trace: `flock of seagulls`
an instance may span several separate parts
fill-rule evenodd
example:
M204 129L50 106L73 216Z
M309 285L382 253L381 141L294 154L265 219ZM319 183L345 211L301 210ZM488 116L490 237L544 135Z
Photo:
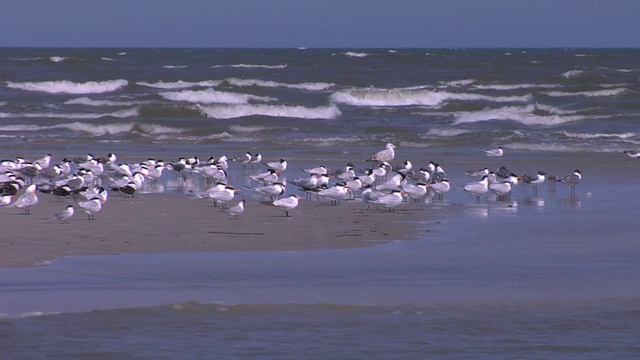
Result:
M281 210L287 218L303 199L316 199L337 206L343 201L356 201L393 212L404 203L423 202L428 198L441 200L452 187L441 164L431 162L417 169L409 160L393 165L396 155L396 146L389 142L384 149L362 161L372 165L359 169L352 163L334 171L323 165L300 169L306 176L287 181L284 175L290 164L284 159L268 162L259 154L246 154L232 158L226 156L212 157L205 161L192 157L182 157L173 162L151 159L137 163L118 163L114 153L99 158L89 154L80 158L53 163L51 153L33 162L20 158L0 161L0 207L21 209L27 215L39 204L39 192L62 198L69 198L74 203L44 221L67 222L79 210L91 221L102 211L110 192L118 192L126 199L133 197L142 188L156 185L165 172L173 172L177 181L185 182L197 177L206 184L207 190L194 194L196 198L206 199L229 214L231 219L240 219L247 206L246 196L236 202L236 195L243 190L248 191L261 202ZM507 199L514 187L521 182L533 185L534 197L539 185L545 182L559 182L570 186L572 196L583 175L579 170L559 179L539 170L535 175L518 176L503 166L495 171L486 168L468 171L467 175L480 178L460 187L475 198L477 202L492 193L499 199ZM245 185L242 190L230 184L229 168L232 161L241 164ZM503 156L505 152L502 147L482 151L489 157ZM291 187L297 192L292 194Z

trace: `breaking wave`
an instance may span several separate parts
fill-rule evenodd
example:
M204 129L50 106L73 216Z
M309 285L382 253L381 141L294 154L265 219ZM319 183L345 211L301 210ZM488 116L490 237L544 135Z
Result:
M168 100L177 101L184 101L193 103L206 104L218 103L223 104L246 104L252 101L258 101L267 102L276 100L270 97L264 97L247 94L243 94L230 92L224 92L211 89L205 89L207 90L196 91L186 90L178 92L168 92L162 93L159 95Z
M98 94L116 91L125 87L128 85L128 80L119 79L117 80L111 80L100 82L96 82L92 81L88 82L80 83L63 80L64 81L27 82L18 83L10 82L7 83L7 87L21 90L43 92L55 94Z
M342 54L345 56L355 58L363 58L369 56L370 54L362 52L355 52L349 51Z
M341 115L340 110L335 106L309 108L301 106L269 105L223 105L221 106L200 106L201 111L209 118L220 119L227 119L252 116L287 117L288 118L314 119L335 119Z
M543 94L553 97L568 97L573 96L596 97L602 97L617 96L623 94L629 90L625 88L612 88L614 89L609 89L589 91L576 92L556 91L544 92Z
M84 119L97 119L105 117L125 118L138 116L139 112L138 108L134 108L108 113L21 113L17 114L11 113L0 113L0 118L41 118Z
M125 101L103 100L96 100L86 97L80 97L82 98L77 98L69 100L62 104L69 105L77 105L100 106L133 106L145 104L150 103L146 101Z
M326 90L335 86L333 83L311 82L295 84L282 83L273 81L266 81L254 79L245 79L231 78L224 81L228 83L233 86L242 87L250 87L254 86L257 87L276 88L280 87L285 88L305 90L312 91L321 91Z
M72 122L45 126L21 124L0 126L0 131L13 132L45 131L59 129L67 129L75 132L79 132L96 136L127 134L135 131L144 134L172 134L181 132L184 130L153 124L140 124L133 122L128 123L106 124L101 124L77 122Z
M369 106L386 107L409 106L436 106L448 101L454 100L473 101L508 102L528 102L532 99L532 95L518 96L510 96L494 97L486 95L463 93L455 93L440 91L423 90L413 91L387 90L350 90L346 91L340 91L330 95L333 102L356 106Z
M255 68L274 69L282 69L287 67L289 65L285 64L274 65L254 64L233 64L231 65L214 65L210 67L215 68L222 68L226 67L235 68Z
M474 123L486 121L499 120L515 121L525 125L533 125L556 126L571 122L579 121L588 119L592 117L578 115L564 116L556 114L539 115L534 113L538 108L533 105L528 106L510 107L504 107L496 109L485 109L480 111L470 112L462 112L455 114L454 124L470 123Z
M182 80L175 82L165 82L161 81L154 83L144 82L136 82L137 85L149 87L154 88L171 90L172 89L184 89L194 87L216 87L222 82L214 80L209 80L198 82L187 82Z

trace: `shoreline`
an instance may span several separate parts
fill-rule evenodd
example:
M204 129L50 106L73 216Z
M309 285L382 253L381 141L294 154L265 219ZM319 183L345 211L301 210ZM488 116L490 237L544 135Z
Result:
M95 215L95 220L88 220L86 215L76 208L76 213L66 224L58 221L42 222L74 202L70 198L59 201L55 196L39 193L40 203L32 209L32 215L25 215L18 208L0 208L0 226L4 233L0 243L3 255L0 259L0 268L40 266L61 257L123 254L128 253L215 252L240 251L287 251L325 249L345 249L418 238L425 231L419 228L426 223L425 204L403 204L393 213L372 207L369 211L363 203L344 201L336 207L326 202L305 199L286 217L283 211L254 199L247 199L246 209L238 221L208 200L172 194L141 194L127 200L120 196L111 196L100 213ZM234 205L241 199L237 198L228 205Z

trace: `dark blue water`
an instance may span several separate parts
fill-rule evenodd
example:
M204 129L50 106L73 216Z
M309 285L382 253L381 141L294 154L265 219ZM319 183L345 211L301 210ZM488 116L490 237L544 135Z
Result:
M638 148L639 81L638 50L582 49L419 50L323 49L254 50L202 49L1 49L0 56L0 150L3 158L50 153L57 157L114 152L124 161L141 161L150 156L172 160L182 156L239 155L248 150L279 158L283 153L296 168L321 163L334 167L367 157L390 141L398 145L397 162L408 158L418 167L434 159L444 166L455 187L442 200L425 204L430 236L363 249L297 252L132 255L60 259L47 267L0 270L0 357L13 358L390 358L597 358L638 357L640 248L637 244L637 163L621 152ZM535 198L529 185L515 188L509 201L483 200L478 204L459 187L472 180L463 171L502 164L519 174L542 170L562 176L580 167L585 176L574 197L563 184L541 186ZM480 150L501 145L507 150L504 158L486 158Z

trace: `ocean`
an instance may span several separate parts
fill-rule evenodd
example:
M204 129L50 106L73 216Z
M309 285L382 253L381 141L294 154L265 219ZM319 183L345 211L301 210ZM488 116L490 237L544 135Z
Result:
M8 159L53 154L54 158L115 153L122 162L197 156L201 159L260 152L268 162L286 158L292 166L287 175L292 179L303 175L299 168L324 164L336 169L351 161L364 168L364 160L390 142L397 146L395 164L408 159L418 168L433 160L443 166L453 186L443 199L427 200L424 224L430 235L358 249L302 251L154 254L62 258L40 267L0 269L0 359L61 358L65 359L230 358L292 359L361 358L383 359L464 358L572 359L637 358L640 354L637 336L640 326L640 255L638 213L638 159L628 158L623 151L640 151L640 49L50 49L0 48L0 157ZM534 196L530 184L517 184L508 200L491 198L479 202L460 188L475 179L464 171L505 166L520 176L542 170L561 178L579 168L584 175L573 196L564 184L543 183ZM500 146L506 150L503 157L486 157L482 151ZM170 186L173 174L165 174L166 191L184 195Z

